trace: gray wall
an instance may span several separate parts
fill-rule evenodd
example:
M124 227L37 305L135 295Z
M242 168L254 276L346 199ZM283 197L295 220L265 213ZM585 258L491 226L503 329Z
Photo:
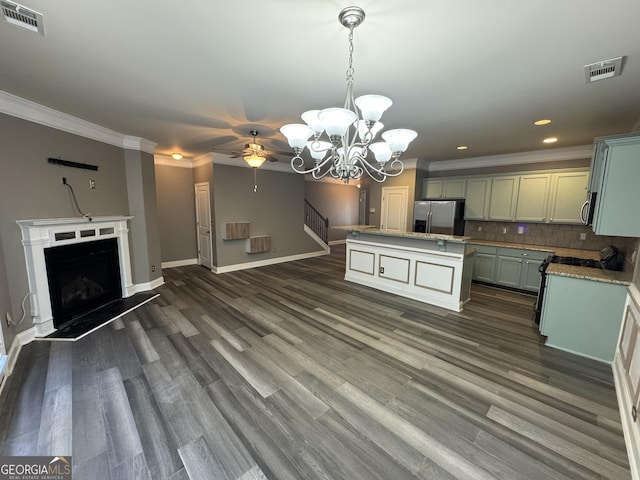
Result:
M155 180L155 169L153 155L143 152L131 150L124 150L125 162L126 180L129 202L129 212L135 217L130 220L130 228L129 232L131 256L132 272L134 283L144 283L149 282L161 276L161 260L159 231L157 215Z
M3 173L0 177L0 201L3 207L0 211L0 235L7 278L5 295L9 298L10 306L4 306L0 314L3 320L7 310L17 320L21 314L20 302L28 290L26 267L20 231L15 221L21 219L73 217L77 216L72 203L68 188L61 183L63 175L74 188L81 210L94 216L129 214L123 149L43 126L0 113L0 164ZM47 162L49 156L99 166L98 172L52 165ZM28 318L20 327L7 328L5 322L1 321L7 345L11 343L15 334L33 326ZM96 190L89 189L89 179L96 180ZM4 286L0 280L0 290ZM0 293L0 299L6 298Z
M348 185L316 181L305 181L305 193L306 199L315 207L318 212L329 220L328 241L342 240L346 238L346 233L344 230L332 229L331 226L348 225L354 225L358 224L358 219L359 197L360 189L351 184Z
M195 192L194 194L194 170L190 168L183 168L160 165L155 165L156 188L161 251L162 255L162 262L169 262L193 259L198 257L196 231Z
M380 227L380 214L382 195L382 189L385 187L408 186L407 209L407 229L411 231L411 226L413 222L413 203L416 196L416 185L417 169L405 169L402 174L396 177L388 177L383 183L369 182L369 208L375 208L375 213L369 213L369 224Z
M215 238L217 256L215 265L220 267L275 258L320 251L321 247L304 232L304 177L300 175L259 169L257 173L258 192L253 193L253 169L217 164L213 164L213 188L211 189L215 207L213 217L218 234ZM246 240L222 240L225 222L249 221L251 235L271 235L271 245L272 251L254 254L246 254Z

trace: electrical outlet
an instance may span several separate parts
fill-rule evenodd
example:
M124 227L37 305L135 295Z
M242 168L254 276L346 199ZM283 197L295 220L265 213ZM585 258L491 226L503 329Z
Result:
M10 313L8 312L6 312L6 316L5 314L7 326L11 326L12 322L12 318Z
M62 177L62 184L65 185L67 184L67 180L66 177Z
M586 233L580 233L580 237L579 235L580 240L586 240Z
M483 228L482 226L478 226L477 229L478 232L482 232L482 228Z
M95 189L96 187L96 185L95 180L91 179L89 181L89 188L91 189Z
M152 265L151 268L151 272L155 272L156 268L155 265Z
M504 227L502 229L502 234L507 234L507 229L508 228Z

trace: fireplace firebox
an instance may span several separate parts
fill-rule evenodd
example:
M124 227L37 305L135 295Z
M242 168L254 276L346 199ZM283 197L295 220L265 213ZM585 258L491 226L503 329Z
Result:
M122 291L118 249L118 242L115 237L101 240L58 246L44 249L45 259L54 327L60 329L70 322L96 309L122 298Z

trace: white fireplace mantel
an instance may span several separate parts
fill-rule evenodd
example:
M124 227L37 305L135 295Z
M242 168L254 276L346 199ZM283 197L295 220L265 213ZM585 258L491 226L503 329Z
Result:
M132 281L130 255L128 237L128 222L133 216L110 216L108 217L76 218L21 220L15 222L20 226L22 233L22 243L24 248L28 278L31 315L33 322L36 337L42 337L54 333L53 319L45 260L45 249L52 247L93 241L111 238L116 238L118 244L122 292L124 297L128 297L135 293Z

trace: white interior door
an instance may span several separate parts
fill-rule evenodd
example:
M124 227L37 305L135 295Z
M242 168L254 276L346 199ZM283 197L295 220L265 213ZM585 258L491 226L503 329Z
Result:
M212 268L212 254L211 231L210 196L209 187L209 182L195 184L196 212L197 229L198 251L198 258L199 264L208 268Z
M408 186L401 186L399 187L382 187L382 194L381 217L381 229L393 230L401 232L406 231Z

